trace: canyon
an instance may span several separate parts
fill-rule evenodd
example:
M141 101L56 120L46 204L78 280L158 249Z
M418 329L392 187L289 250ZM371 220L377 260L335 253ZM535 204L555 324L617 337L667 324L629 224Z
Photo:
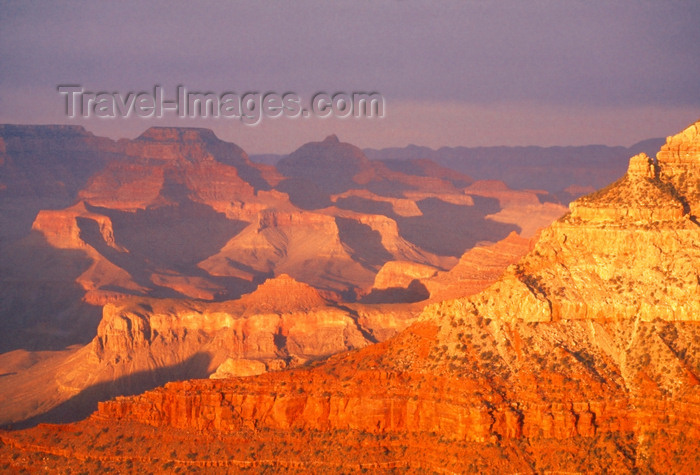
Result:
M275 168L252 165L261 181L246 203L289 192L285 213L209 199L227 219L248 223L237 235L250 233L215 255L179 263L181 269L223 269L216 276L209 270L205 277L225 289L221 299L194 298L178 285L176 298L131 272L107 285L86 277L78 283L103 306L102 319L90 344L80 348L87 360L127 366L122 376L149 365L207 366L206 375L99 402L96 411L82 421L0 433L0 461L6 469L56 467L95 470L175 471L193 469L216 473L243 471L284 473L390 471L461 473L625 472L692 473L698 470L700 430L700 266L700 121L667 140L654 159L643 152L631 157L625 175L607 187L572 202L565 216L553 216L553 204L532 191L512 190L500 182L474 182L463 176L447 181L440 167L418 167L434 176L415 177L367 160L360 150L345 144L336 155L344 158L342 171L319 185L324 158L340 144L335 137L304 146ZM54 247L84 253L94 263L130 247L101 216L107 201L85 193L86 203L60 212L94 223L91 242L67 226L34 225ZM339 247L324 239L310 243L325 265L275 260L274 250L292 241L290 229L301 223L347 244ZM230 290L244 282L255 283L261 269L245 262L261 242L261 256L275 275L239 296ZM128 196L130 206L181 199L193 180L184 179L168 193ZM553 223L541 230L530 214L518 222L520 236L506 224L525 209L537 210ZM174 350L190 359L178 362L163 356ZM339 260L353 264L340 270L326 262ZM133 289L130 297L109 301L124 289ZM240 273L226 275L227 264ZM438 228L438 215L448 224ZM192 152L179 149L175 157Z
M424 283L399 280L400 288L375 287L377 274L386 266L395 275L409 275L416 265L445 274L474 246L488 248L515 231L526 237L564 212L563 206L541 199L542 193L502 189L485 194L471 178L422 160L405 173L368 159L360 149L333 136L301 147L277 167L253 163L243 149L218 139L209 129L151 128L135 139L112 140L95 136L81 127L1 125L0 276L0 328L5 336L0 343L0 373L3 380L0 424L29 425L79 419L96 409L97 402L120 394L134 394L173 380L285 369L390 338L415 320L429 297ZM513 254L498 262L484 284L521 255Z

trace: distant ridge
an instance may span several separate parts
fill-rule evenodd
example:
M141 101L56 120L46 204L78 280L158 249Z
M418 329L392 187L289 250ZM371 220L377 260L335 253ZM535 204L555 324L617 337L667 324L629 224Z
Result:
M443 166L469 175L478 180L502 179L510 188L521 189L542 189L555 194L563 203L579 197L563 191L567 187L573 185L600 188L625 172L629 157L643 152L653 156L666 140L662 138L652 138L637 143L629 147L600 145L543 147L537 146L451 147L443 147L436 150L426 147L411 145L401 148L369 149L363 150L370 160L400 160L429 159Z
M390 162L429 160L441 166L470 176L477 180L501 180L513 189L542 189L554 194L565 204L584 194L573 192L576 188L566 189L571 186L588 189L596 189L604 186L626 171L628 157L641 153L652 155L664 144L665 138L650 138L634 144L629 147L600 145L542 147L536 146L442 147L438 149L411 144L404 147L394 147L379 149L368 148L361 150L368 159L377 161ZM257 154L250 156L251 161L271 165L286 161L288 154Z

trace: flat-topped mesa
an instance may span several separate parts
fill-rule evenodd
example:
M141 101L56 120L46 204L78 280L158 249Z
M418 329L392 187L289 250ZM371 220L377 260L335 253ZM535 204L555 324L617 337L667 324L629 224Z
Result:
M181 161L195 163L206 161L220 161L227 162L226 158L232 155L236 160L247 162L248 158L244 151L235 144L221 141L211 129L199 128L151 127L133 141L129 141L126 145L126 155L147 159L170 161Z
M169 161L175 161L198 162L214 160L213 156L206 145L218 140L211 130L205 129L190 129L167 127L151 127L136 139L128 143L126 147L126 155L135 156L140 158Z
M79 194L87 202L96 206L133 210L176 203L186 203L188 199L207 204L219 212L226 212L232 203L243 202L253 205L256 201L255 196L257 190L269 190L276 174L272 169L252 163L246 153L236 144L219 140L211 130L195 128L151 127L135 140L122 139L118 143L120 150L119 159L109 162L105 169L93 175Z
M139 136L137 140L148 140L162 142L189 142L218 141L218 139L212 130L204 128L188 128L166 127L151 127Z
M414 281L417 282L423 279L428 279L434 277L439 270L434 267L423 264L406 261L387 261L381 268L375 277L373 288L378 289L405 288L409 287Z
M63 210L40 210L37 215L32 225L32 230L40 232L49 244L60 249L89 249L89 245L84 239L85 230L93 225L99 232L101 237L108 246L116 250L123 250L115 241L112 220L107 216L92 212L85 205L84 201L80 201L74 205Z
M256 217L258 231L262 231L268 228L290 227L297 226L311 226L331 232L337 233L337 228L334 217L322 214L300 211L282 211L275 209L264 209L258 213Z

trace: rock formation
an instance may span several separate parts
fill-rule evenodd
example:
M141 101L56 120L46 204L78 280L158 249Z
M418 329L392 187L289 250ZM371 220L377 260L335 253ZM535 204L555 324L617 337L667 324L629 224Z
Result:
M698 314L697 125L669 140L655 160L641 154L631 159L628 174L611 186L571 204L571 212L543 232L527 257L514 264L529 248L527 237L564 212L545 191L511 190L501 183L453 175L427 161L396 165L372 162L358 149L335 138L304 146L275 168L252 163L241 149L199 129L153 128L134 140L104 141L79 130L69 134L88 151L104 146L108 151L58 205L37 208L30 236L20 235L0 255L16 289L37 277L20 273L21 261L54 263L74 292L64 297L102 310L77 345L54 356L19 353L0 356L4 423L46 413L46 420L65 420L116 394L133 394L170 381L197 378L100 404L98 412L84 423L0 434L0 460L9 467L39 467L45 457L97 471L106 468L160 471L190 466L225 471L243 468L306 471L381 469L466 472L501 471L687 469L696 463L698 362L694 320ZM0 170L19 160L22 141L3 128ZM54 308L53 299L40 309L69 329L75 324L73 306ZM32 326L60 339L62 331L41 320ZM221 453L202 452L202 440L221 442ZM375 291L410 290L378 300ZM3 316L17 307L3 300ZM682 427L688 444L676 443Z
M355 304L349 306L337 304L309 285L298 282L285 274L263 283L253 292L233 301L209 302L190 300L135 297L103 303L102 317L93 340L86 346L62 352L36 366L29 365L16 372L10 358L0 358L0 365L8 365L3 394L5 401L0 423L6 424L26 420L58 407L57 420L84 416L97 401L118 394L139 392L167 381L195 377L243 376L299 366L340 352L363 347L392 337L418 318L421 307L396 305L386 308ZM78 394L96 386L102 387L100 393L84 401L84 407L68 406L65 410L59 406ZM35 389L41 377L42 390ZM139 374L152 376L139 380Z
M570 204L571 212L542 232L539 242L527 257L510 269L494 289L506 298L476 300L474 304L479 314L513 320L548 321L564 319L623 318L651 321L656 319L690 321L696 320L700 314L698 263L700 259L700 244L697 219L691 213L698 205L698 197L694 192L698 185L697 164L699 160L697 124L680 134L670 138L659 154L656 162L643 155L632 157L627 175L611 185ZM681 166L676 154L670 155L668 150L672 148L688 150Z
M478 245L466 252L455 266L446 272L439 272L433 277L421 279L421 283L426 287L430 294L430 300L436 302L470 296L485 289L496 281L503 273L504 269L520 260L530 249L530 241L513 232L504 239L494 244L488 244Z
M101 440L124 440L124 434L140 434L141 443L105 444L97 460L121 468L116 450L134 450L132 463L142 468L161 463L181 467L197 464L220 471L246 467L261 470L311 471L385 469L450 472L625 472L696 473L700 464L700 332L695 321L700 313L700 247L700 227L695 218L699 155L694 152L700 143L697 124L669 139L654 163L641 156L635 157L626 176L614 184L573 204L570 213L544 231L531 251L495 284L477 295L426 306L419 321L391 340L336 356L317 366L247 378L177 382L137 396L105 401L91 418L73 427L40 427L27 432L3 434L0 456L9 461L14 452L33 464L45 453L53 454L58 464L91 466L82 446L100 430L111 433ZM219 451L206 451L189 441L193 437L226 441ZM166 447L148 455L135 449L161 440L167 434ZM45 437L61 439L66 449L57 450ZM668 150L690 150L686 156Z
M368 160L358 148L335 139L300 147L280 169L251 162L246 153L234 144L221 141L210 130L153 127L135 139L114 141L94 136L78 126L0 126L0 281L0 328L8 337L0 341L0 366L9 368L1 391L3 423L22 420L50 411L49 421L81 413L61 408L85 390L91 393L86 409L99 398L145 390L169 380L207 376L229 359L250 361L243 366L276 370L390 338L413 321L423 304L409 304L429 295L423 283L417 281L408 292L370 296L376 275L389 261L442 273L453 266L463 252L483 240L497 240L534 218L541 226L553 219L543 205L535 205L537 193L525 192L522 197L537 209L503 218L486 216L518 201L501 199L513 190L503 188L488 196L464 193L472 179L423 160L391 166ZM15 372L15 353L27 350L36 364ZM298 192L316 189L322 199L309 206L298 202ZM313 175L341 163L354 169L346 175ZM55 355L30 352L56 349Z

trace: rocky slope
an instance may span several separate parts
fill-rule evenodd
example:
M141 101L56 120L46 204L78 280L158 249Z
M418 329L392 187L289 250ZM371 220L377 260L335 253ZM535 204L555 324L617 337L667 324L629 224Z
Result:
M530 240L524 238L515 233L512 233L504 239L494 244L478 245L466 252L455 266L446 272L439 272L434 276L420 280L430 294L430 301L437 302L469 296L481 292L501 277L505 268L518 262L530 249Z
M419 321L389 341L334 357L314 367L247 378L173 383L141 395L104 402L90 419L73 427L40 427L27 432L3 434L0 453L8 466L39 464L43 453L52 454L54 465L90 467L95 461L123 468L117 450L139 455L130 462L138 467L200 467L223 472L233 467L292 472L382 469L470 473L615 472L696 473L700 465L700 330L696 321L700 299L700 228L694 214L700 172L700 126L699 122L667 142L655 161L642 156L632 158L627 175L613 185L573 204L569 214L543 232L531 252L495 284L476 296L429 305ZM84 446L100 430L104 435L100 454L88 461ZM226 441L225 448L206 450L188 441L192 436ZM165 449L145 452L167 433ZM140 442L121 444L126 433L140 434Z
M697 219L692 213L698 202L692 190L696 190L700 171L697 164L700 149L688 153L692 158L681 170L669 159L666 151L678 137L669 140L655 161L643 154L631 158L627 175L609 187L572 203L571 212L543 232L533 251L515 267L511 268L494 289L506 298L495 300L476 300L474 304L478 313L485 316L496 315L504 319L535 321L549 321L561 319L622 318L652 321L656 319L694 321L700 316L700 283L698 269L700 258L700 244ZM692 149L697 138L697 132L684 147ZM684 183L684 190L673 183Z
M564 212L561 207L539 203L536 193L513 192L505 187L485 194L475 187L474 195L485 198L476 203L465 186L471 183L469 177L450 177L446 170L424 162L408 174L368 160L360 150L333 137L303 146L279 164L284 176L269 166L252 163L238 146L220 141L207 129L151 128L135 140L110 141L109 151L116 157L91 176L83 188L74 190L79 203L60 210L41 210L32 226L52 247L85 251L93 266L110 267L117 276L98 282L86 277L80 284L94 295L89 300L100 303L101 291L110 298L114 291L158 297L187 297L214 300L240 296L270 275L289 274L318 288L342 292L346 298L360 294L370 287L377 271L387 260L406 260L448 269L462 253L480 240L497 240L519 227L529 234ZM312 193L317 188L321 195L313 197L313 211L298 205L298 193ZM435 234L435 241L448 243L443 246L430 245L425 233ZM109 223L109 237L102 234L104 223ZM206 237L198 231L207 228Z
M217 301L236 299L273 275L287 274L324 291L331 291L351 302L370 292L376 273L387 261L406 261L447 271L465 251L482 241L497 241L516 229L528 234L563 213L562 206L539 202L538 193L500 189L486 193L466 175L454 174L426 160L392 167L368 160L361 150L334 137L299 148L276 168L251 162L245 152L232 143L222 142L210 130L154 127L133 140L114 141L94 136L79 127L2 125L0 132L2 160L0 164L0 275L0 328L14 336L0 342L0 350L61 348L92 339L104 304L126 297L183 298Z
M94 338L89 344L51 355L41 353L11 352L0 357L0 369L4 383L0 392L4 401L0 424L32 424L39 420L64 421L84 417L95 409L97 402L117 395L138 393L168 381L225 374L231 376L254 374L294 367L340 352L363 347L395 335L417 319L421 306L398 305L379 307L357 304L350 306L336 304L309 285L298 282L285 274L262 283L254 292L232 301L210 302L191 300L134 297L104 304L101 319ZM26 364L16 363L17 359L30 362Z
M139 392L173 380L221 375L250 374L293 366L391 337L411 323L424 304L405 304L426 298L425 286L390 297L368 295L377 274L387 262L442 272L452 267L465 250L482 241L498 240L514 229L545 225L552 219L550 203L538 204L537 192L515 193L503 187L487 194L469 178L426 161L390 166L369 161L359 149L334 138L300 147L279 170L252 162L239 146L221 141L207 129L151 128L135 139L114 141L96 137L77 127L1 126L0 145L0 234L0 328L7 337L0 340L1 423L70 420L93 409L98 400ZM516 209L521 203L533 208L501 219L498 212ZM297 200L311 189L314 207ZM355 168L339 175L327 174L341 165ZM386 274L379 281L398 277L396 272ZM473 196L465 190L475 184Z
M109 161L117 159L119 155L118 145L110 139L95 136L79 126L50 125L39 126L0 124L0 190L3 206L21 206L22 202L33 205L54 206L69 205L79 190L84 187L90 176L104 167ZM2 228L3 235L14 228L13 227ZM21 224L25 226L32 223L22 220ZM18 215L24 210L16 209ZM31 220L33 216L26 216Z
M363 302L389 302L422 301L438 302L473 295L483 290L496 281L508 266L517 262L530 250L530 241L513 232L504 239L496 243L483 243L467 251L449 271L442 271L435 267L408 261L388 261L377 273L371 292L363 298Z

